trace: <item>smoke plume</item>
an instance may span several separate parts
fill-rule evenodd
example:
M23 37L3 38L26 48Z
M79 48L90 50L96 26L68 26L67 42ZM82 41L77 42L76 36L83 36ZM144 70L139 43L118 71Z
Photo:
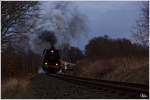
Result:
M51 45L52 41L48 41L45 37L51 37L48 32L53 32L55 36L57 41L55 45L57 48L61 48L66 44L70 44L71 46L71 43L74 38L77 38L81 35L79 34L84 34L84 33L87 28L85 22L85 16L81 14L78 10L76 5L75 5L70 2L44 2L43 4L42 2L41 9L44 5L45 8L42 9L40 18L36 23L36 27L35 27L33 32L28 35L29 39L29 44L32 51L38 54L42 54L40 53L44 50L42 49L49 48ZM47 32L46 34L44 33Z

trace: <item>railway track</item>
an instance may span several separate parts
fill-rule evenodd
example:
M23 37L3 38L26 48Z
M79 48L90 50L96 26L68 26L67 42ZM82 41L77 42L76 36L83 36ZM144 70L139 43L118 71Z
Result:
M82 85L91 89L95 89L98 91L96 92L104 93L108 96L112 96L113 94L116 98L120 98L125 99L127 98L132 99L148 99L149 97L149 86L141 84L130 83L124 82L113 81L103 80L99 80L84 78L79 77L71 76L60 74L47 74L50 76L58 78L62 80L64 80L70 82L74 84Z

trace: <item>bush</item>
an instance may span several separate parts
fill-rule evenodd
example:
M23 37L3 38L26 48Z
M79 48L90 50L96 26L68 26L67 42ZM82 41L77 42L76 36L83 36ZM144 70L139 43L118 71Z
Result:
M116 57L131 57L133 56L140 57L144 55L147 55L148 57L148 48L145 48L140 45L131 43L128 39L112 39L107 36L103 36L105 37L98 37L91 39L87 45L86 44L85 52L86 56L91 59L106 59Z
M78 62L76 61L82 59L84 56L82 52L79 48L75 47L71 47L67 48L64 48L62 51L62 55L63 53L62 58L62 59L73 63L74 63ZM66 52L63 52L64 51Z
M89 59L85 59L78 61L77 65L74 69L74 73L76 76L89 78L96 79L111 80L115 81L130 82L134 83L149 84L149 66L148 57L137 58L133 57L132 58L126 57L122 57L120 58L114 58L107 60L98 60L92 61Z
M111 72L111 71L115 69L115 66L109 61L101 60L91 61L87 59L83 59L85 60L82 60L78 62L76 68L74 69L76 77L77 76L91 78L95 79L95 78L99 79L104 75Z

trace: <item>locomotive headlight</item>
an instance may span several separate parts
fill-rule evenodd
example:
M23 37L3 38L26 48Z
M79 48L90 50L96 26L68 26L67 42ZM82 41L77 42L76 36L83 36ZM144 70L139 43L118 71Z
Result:
M45 62L45 65L47 65L47 62Z
M51 50L52 53L55 51Z
M58 66L58 63L56 63L56 66Z

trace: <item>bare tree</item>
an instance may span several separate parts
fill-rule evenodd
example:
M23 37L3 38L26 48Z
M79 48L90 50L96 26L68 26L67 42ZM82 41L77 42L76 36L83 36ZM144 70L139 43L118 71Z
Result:
M149 46L148 41L149 43L149 2L147 1L148 2L145 1L142 6L141 9L141 15L139 19L140 20L137 20L136 30L135 28L134 32L134 36L137 42L138 42L144 46L147 46L145 47Z
M33 22L30 20L30 22L26 20L33 19L31 20L33 20L36 15L38 15L34 12L39 9L38 8L38 6L37 8L38 2L26 1L2 1L1 6L1 29L2 45L2 49L5 44L7 44L10 40L17 41L14 39L18 39L20 38L21 40L20 36L24 36L24 35L20 33L24 33L28 31L29 31L29 28L30 30L32 26L33 28Z

